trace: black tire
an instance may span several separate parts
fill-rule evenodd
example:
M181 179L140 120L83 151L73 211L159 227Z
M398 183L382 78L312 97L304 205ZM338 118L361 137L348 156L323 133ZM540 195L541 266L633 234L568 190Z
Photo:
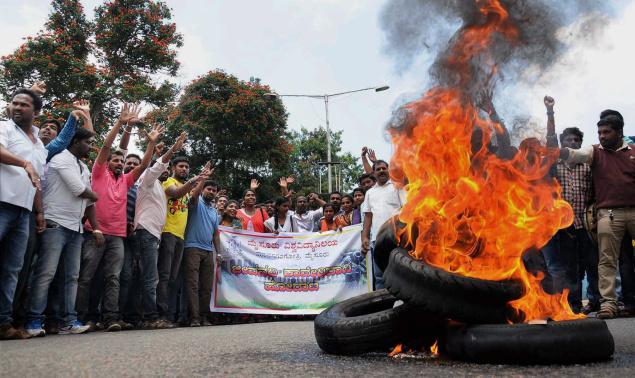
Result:
M388 351L400 343L421 346L431 346L440 336L444 329L445 322L438 318L430 316L411 306L404 304L393 307L397 299L386 290L382 289L377 291L361 295L336 304L328 308L318 315L314 322L315 337L320 348L328 353L345 355L358 354L373 351Z
M385 271L388 265L390 254L394 248L400 246L397 242L396 232L398 227L400 229L406 226L403 222L399 222L398 215L391 218L382 225L377 234L375 245L373 251L373 258L375 262L382 271Z
M439 344L440 352L454 359L479 363L508 364L569 364L607 360L614 354L614 340L605 322L600 319L588 318L579 320L549 322L545 324L478 325L459 325L449 326Z
M405 249L398 247L391 252L389 263L384 275L385 284L389 291L397 297L409 303L422 308L426 311L455 320L466 323L505 323L509 319L518 320L513 310L507 306L507 302L520 298L523 294L523 285L517 281L489 281L456 275L431 266L422 261L414 260Z

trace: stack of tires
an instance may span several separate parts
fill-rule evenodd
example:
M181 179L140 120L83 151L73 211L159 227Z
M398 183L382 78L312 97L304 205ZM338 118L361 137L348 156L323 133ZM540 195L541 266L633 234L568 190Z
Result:
M540 364L560 363L565 364L607 360L614 353L614 341L604 320L590 318L570 321L554 321L543 324L508 324L510 320L519 322L508 303L523 296L523 284L517 281L489 281L457 275L413 259L404 247L397 244L396 229L404 226L395 218L384 224L378 234L374 252L375 262L384 271L385 289L352 298L334 305L323 311L315 320L315 333L318 344L325 352L335 354L358 354L373 351L387 351L399 344L404 344L413 349L429 347L437 341L440 354L453 359L482 363Z

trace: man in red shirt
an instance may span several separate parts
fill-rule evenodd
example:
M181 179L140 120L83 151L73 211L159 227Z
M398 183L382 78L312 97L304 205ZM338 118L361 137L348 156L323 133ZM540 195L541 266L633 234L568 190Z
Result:
M95 204L96 216L100 229L94 229L87 223L85 227L88 232L84 240L76 303L78 315L83 322L95 321L99 319L87 319L90 297L91 282L99 265L102 264L104 280L102 304L102 315L106 331L121 331L118 306L119 290L119 277L122 269L124 257L124 240L127 226L126 213L127 193L149 164L157 141L163 129L155 126L147 136L148 145L141 164L128 173L123 173L124 155L118 151L111 153L110 148L121 127L137 116L138 109L125 104L119 118L108 134L93 166L92 173L92 187L99 197L99 201ZM100 243L96 235L102 234L104 241Z
M584 147L578 150L566 148L560 149L560 156L568 163L589 163L592 172L596 204L598 211L598 225L599 263L598 267L600 299L601 307L596 316L603 319L614 318L618 313L615 281L616 281L617 264L623 237L627 232L631 235L635 235L635 145L626 143L623 137L624 119L618 111L608 109L602 112L597 125L600 144Z

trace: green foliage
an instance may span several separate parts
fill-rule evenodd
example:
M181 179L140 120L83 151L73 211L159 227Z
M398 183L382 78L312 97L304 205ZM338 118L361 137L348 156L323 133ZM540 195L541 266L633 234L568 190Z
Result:
M178 88L168 81L159 82L154 78L158 74L175 76L180 65L176 58L176 48L182 47L182 36L176 32L176 25L172 22L170 9L162 1L146 0L111 0L95 8L95 22L87 20L80 0L53 0L51 4L52 10L43 30L34 37L27 37L25 42L13 54L2 57L0 64L0 87L6 100L15 89L29 87L37 81L44 81L48 87L45 97L45 117L65 118L73 100L84 98L91 102L93 120L98 131L109 125L117 113L119 101L144 101L159 106L165 105L175 98Z
M159 122L166 125L166 144L170 145L183 130L188 132L188 153L192 167L201 167L207 160L212 160L215 166L214 178L237 199L249 185L249 179L256 178L262 182L259 191L259 200L271 198L279 193L278 187L274 180L275 174L286 171L289 165L289 154L292 148L286 139L286 124L287 116L284 106L278 98L264 95L272 90L266 85L261 84L260 80L243 81L219 69L196 79L185 88L177 105L165 107L152 112L145 118L150 122Z
M290 166L290 173L296 178L296 182L290 187L298 193L305 194L318 191L324 193L328 192L328 186L326 166L319 166L318 162L327 162L326 131L323 127L310 130L302 128L300 132L294 131L290 132L290 142L294 148L289 159L294 163ZM341 163L338 168L333 167L333 188L336 188L336 171L340 168L341 184L340 192L349 192L357 186L357 179L364 171L358 159L349 152L343 154L341 150L342 138L342 131L331 132L331 143L332 161Z

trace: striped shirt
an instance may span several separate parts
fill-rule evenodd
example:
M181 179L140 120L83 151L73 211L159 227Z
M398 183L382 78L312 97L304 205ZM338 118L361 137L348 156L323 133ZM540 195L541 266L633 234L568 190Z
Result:
M567 201L572 207L574 212L574 225L575 229L580 229L584 227L583 220L585 216L586 208L593 199L593 183L590 165L585 163L577 164L572 166L562 161L558 161L556 165L556 177L562 188L562 193L563 199Z
M132 224L134 223L135 215L135 206L137 197L138 187L138 183L136 183L128 190L127 197L126 213L127 217L127 223Z

